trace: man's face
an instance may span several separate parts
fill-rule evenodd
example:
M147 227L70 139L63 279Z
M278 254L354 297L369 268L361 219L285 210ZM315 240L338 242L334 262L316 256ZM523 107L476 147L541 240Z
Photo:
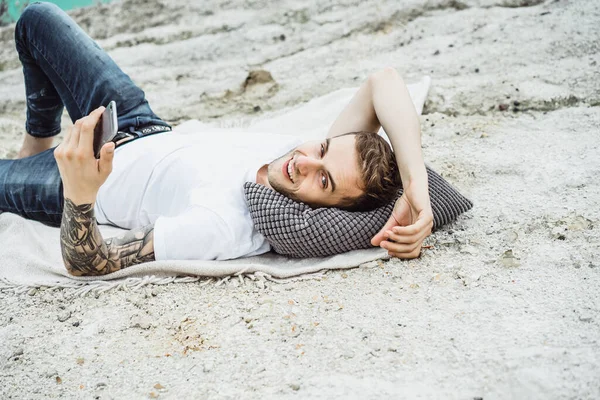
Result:
M355 198L362 194L360 173L357 158L354 135L347 135L325 140L306 142L268 165L268 184L278 192L294 200L301 201L313 207L338 206L344 198Z

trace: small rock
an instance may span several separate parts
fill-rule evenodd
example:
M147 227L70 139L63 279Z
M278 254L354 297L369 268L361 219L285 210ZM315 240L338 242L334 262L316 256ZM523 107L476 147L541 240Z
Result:
M156 296L157 296L159 292L157 288L152 288L151 291L151 295L155 297Z
M435 56L439 55L441 53L439 52L441 51L437 50L432 54Z
M253 85L267 83L271 82L275 82L270 72L265 70L253 70L249 72L249 73L244 82L243 87L245 88Z
M513 100L513 104L516 108L517 107L520 105L520 102L516 100L514 102Z
M279 38L281 41L285 41L286 39L286 38L285 34L281 34L279 37Z
M11 358L22 356L24 354L24 350L21 348L17 348L13 353L10 358L13 359Z
M58 375L58 372L55 370L50 369L52 370L47 370L46 374L45 372L45 377L50 378L51 378Z
M354 352L349 350L341 354L341 358L342 357L345 359L351 359L355 357L355 353Z
M511 248L510 250L505 251L501 257L500 262L506 267L511 268L518 267L520 264L519 260L514 254Z
M480 138L486 138L490 136L486 133L482 133L480 136Z
M63 311L58 314L58 320L59 322L63 322L67 321L70 317L71 316L71 312L67 310Z
M580 215L578 215L568 224L567 229L574 231L588 230L593 228L592 221Z
M108 386L107 385L105 382L100 382L96 384L96 389L103 389Z
M134 317L130 326L133 328L137 328L146 329L144 330L150 329L151 325L152 325L150 320L149 318L141 317Z
M257 112L261 111L261 107L257 105L253 107L253 112Z
M292 390L297 391L300 389L300 385L297 383L293 383L289 384L289 386Z
M506 111L509 107L509 105L505 103L502 103L501 105L500 103L498 107L500 111Z
M479 68L475 68L474 72L477 73L481 72L480 71Z
M461 270L460 270L456 272L455 278L462 280L464 286L470 286L472 285L477 286L475 283L480 280L481 276L481 274L476 272L477 273L469 274Z
M78 327L80 324L80 322L78 321L76 321L71 324L75 327Z
M589 315L580 315L579 318L580 321L585 322L590 322L592 321L592 317Z
M38 289L37 288L33 288L31 289L26 293L30 296L34 296L38 291Z

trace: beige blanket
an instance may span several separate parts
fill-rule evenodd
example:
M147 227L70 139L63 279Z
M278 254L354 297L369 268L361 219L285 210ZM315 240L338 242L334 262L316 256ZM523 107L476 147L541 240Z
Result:
M0 214L0 290L24 291L36 287L71 287L79 294L91 291L102 291L121 286L137 288L152 283L184 282L197 280L201 277L217 278L219 283L234 276L273 280L295 277L302 278L320 271L331 269L352 268L364 263L386 257L386 251L379 248L354 251L326 258L291 259L271 253L258 256L226 261L188 261L184 260L158 261L141 264L101 277L73 277L68 274L62 262L59 238L59 228L50 227L38 222L26 219L14 214L5 212ZM281 126L286 126L286 134L301 136L307 140L324 137L330 125L358 88L351 88L336 91L299 106L244 123L239 121L229 121L229 125L245 125L249 131L278 132ZM430 77L424 77L420 82L408 86L417 111L420 115L430 84ZM228 129L191 120L176 127L177 131L191 134L214 128ZM123 230L115 227L103 225L99 227L104 238L119 235Z

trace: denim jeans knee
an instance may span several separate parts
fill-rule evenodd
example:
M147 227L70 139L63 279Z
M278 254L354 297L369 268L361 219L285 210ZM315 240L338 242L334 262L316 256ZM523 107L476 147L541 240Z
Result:
M23 23L28 21L34 14L39 13L38 15L43 16L50 16L57 11L61 10L58 6L52 3L48 2L33 2L28 4L22 12L19 19Z
M32 136L47 137L59 134L62 111L66 107L73 122L87 115L101 105L105 106L113 99L117 104L119 130L123 130L136 125L138 118L146 118L156 124L168 125L154 114L145 97L145 93L123 72L109 55L62 10L54 4L37 2L28 5L17 23L15 39L24 74L28 107L26 129Z

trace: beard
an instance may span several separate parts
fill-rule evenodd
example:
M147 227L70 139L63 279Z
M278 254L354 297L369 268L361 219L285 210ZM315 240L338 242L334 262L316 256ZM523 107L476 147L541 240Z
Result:
M269 184L274 190L283 195L295 201L301 201L289 186L291 183L287 178L282 176L283 174L281 170L285 162L293 156L295 149L288 153L278 158L269 164L267 170L267 177Z

